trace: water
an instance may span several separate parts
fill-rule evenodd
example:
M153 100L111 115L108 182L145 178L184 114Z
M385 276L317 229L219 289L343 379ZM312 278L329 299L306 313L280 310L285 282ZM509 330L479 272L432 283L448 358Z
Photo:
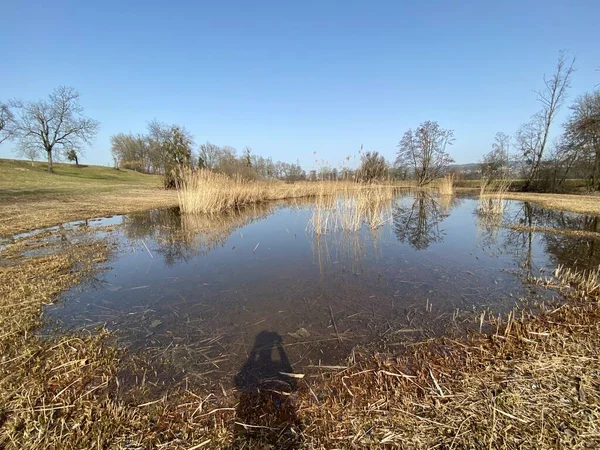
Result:
M200 383L225 383L232 380L252 349L256 336L265 331L278 333L283 339L290 364L297 372L305 372L315 365L342 365L356 344L388 348L410 340L439 335L482 310L505 313L526 298L548 300L554 294L524 281L528 277L551 272L558 264L590 269L600 263L599 239L510 230L511 224L598 231L598 218L550 211L526 203L510 202L501 221L482 221L475 213L477 201L471 198L438 199L418 194L401 196L394 200L390 220L377 230L362 229L359 233L335 232L319 237L306 230L314 206L310 201L256 206L217 217L182 217L177 209L164 209L122 216L116 236L120 246L106 270L64 294L61 301L46 310L48 329L73 330L103 326L116 331L118 343L163 365L171 380L186 377Z

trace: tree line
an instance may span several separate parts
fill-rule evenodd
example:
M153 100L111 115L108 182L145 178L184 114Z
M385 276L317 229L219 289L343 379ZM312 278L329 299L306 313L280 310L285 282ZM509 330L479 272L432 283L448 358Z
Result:
M165 124L155 120L149 123L146 134L119 133L111 137L111 149L115 166L153 174L163 174L167 180L175 167L181 166L212 170L232 176L238 176L248 180L261 179L277 179L293 182L307 179L306 171L298 163L290 163L278 161L255 154L250 147L246 147L240 153L234 147L226 145L222 146L207 142L198 146L196 152L194 141L190 133L182 126ZM172 179L164 185L172 188Z

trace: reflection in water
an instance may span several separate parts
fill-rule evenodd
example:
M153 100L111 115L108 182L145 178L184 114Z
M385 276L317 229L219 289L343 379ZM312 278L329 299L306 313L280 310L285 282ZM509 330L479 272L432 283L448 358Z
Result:
M521 249L522 266L532 271L533 249L536 236L544 243L547 252L554 256L556 265L561 265L583 269L595 269L600 263L600 234L596 237L584 236L574 236L567 234L547 232L536 232L536 227L551 229L600 233L600 221L600 217L545 209L534 204L525 202L509 217L508 222L525 227L517 230L512 229L507 233L506 244Z
M309 237L313 258L319 266L319 272L322 279L336 266L341 266L348 269L352 274L359 275L363 273L364 269L364 261L369 258L373 258L377 261L381 253L381 248L386 242L388 233L380 229L375 229L361 230L360 232L348 233L341 231L333 231L328 236L324 236L315 234Z
M514 308L516 299L533 298L531 285L521 282L533 266L550 271L558 264L587 268L600 262L599 245L595 239L511 230L494 223L481 224L475 214L476 200L449 201L420 193L393 199L394 219L373 230L367 220L358 232L337 231L318 236L305 230L313 215L313 206L299 207L257 206L221 216L181 217L177 210L150 211L125 217L123 227L114 232L122 244L109 263L111 267L98 275L99 283L85 283L64 294L61 301L46 309L47 317L69 330L102 326L118 331L119 343L133 352L145 352L170 369L165 379L182 379L211 388L230 383L248 356L248 346L263 329L275 330L286 339L286 358L282 358L275 343L274 356L260 355L260 341L239 376L238 385L252 367L277 358L304 373L315 365L340 365L354 346L392 344L439 335L457 310L487 309L497 314ZM512 201L505 212L505 222L547 226L567 226L588 230L599 227L596 219L554 212ZM481 235L489 233L488 245L481 245ZM141 240L155 256L151 259Z
M256 337L254 345L246 362L234 378L235 385L240 394L238 405L236 409L236 418L233 448L263 448L266 444L270 448L287 449L296 448L300 443L301 424L297 416L295 393L297 386L292 367L283 345L282 337L276 332L261 331Z
M131 240L144 239L153 239L161 245L158 252L162 254L167 265L173 265L178 261L186 261L199 255L205 254L224 245L233 231L255 221L263 219L273 212L274 208L273 204L255 204L243 208L231 210L224 213L211 215L205 214L181 214L179 208L162 209L128 215L124 219L124 228L126 237Z
M401 203L396 206L393 213L393 220L396 236L400 242L408 242L414 249L421 250L428 248L433 243L441 242L445 235L444 231L440 229L439 225L449 216L452 204L445 200L445 206L439 203L438 200L426 192L418 191L414 195L414 200L410 206Z

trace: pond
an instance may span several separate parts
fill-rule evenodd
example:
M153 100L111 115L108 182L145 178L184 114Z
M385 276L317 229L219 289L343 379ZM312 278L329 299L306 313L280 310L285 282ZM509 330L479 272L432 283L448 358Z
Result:
M482 311L495 314L509 311L523 302L550 301L556 294L526 281L529 277L550 274L559 264L582 268L597 267L600 262L600 240L593 237L572 237L567 234L534 232L534 227L599 231L598 218L547 210L528 203L508 202L503 216L491 221L476 215L477 199L468 197L439 198L424 193L401 193L389 205L389 219L376 229L362 228L357 232L332 231L319 237L309 230L315 204L307 200L258 205L219 216L184 216L177 208L156 210L111 219L119 225L114 233L119 247L103 271L64 294L56 304L46 309L47 325L44 331L92 329L105 325L116 332L118 344L166 367L165 377L209 385L230 383L253 349L255 338L265 331L278 333L284 343L287 358L294 371L303 373L316 366L342 366L356 345L385 349L460 329L463 322L471 326ZM510 225L527 225L528 229L510 229Z

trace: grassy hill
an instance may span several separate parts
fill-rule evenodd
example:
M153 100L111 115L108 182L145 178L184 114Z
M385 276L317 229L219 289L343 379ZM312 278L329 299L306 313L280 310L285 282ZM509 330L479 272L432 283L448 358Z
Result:
M73 164L53 164L55 174L48 174L46 163L4 159L0 159L0 200L7 195L44 195L76 190L87 191L91 189L114 190L124 186L135 187L159 188L162 180L160 176L143 174L127 169L116 169L103 166L89 166L85 165L77 166Z
M161 189L162 176L148 175L125 169L117 170L113 168L101 166L76 166L72 164L54 164L54 174L47 173L47 163L4 159L0 159L0 236L7 236L20 232L73 220L123 213L155 207L176 205L177 201L175 193Z

